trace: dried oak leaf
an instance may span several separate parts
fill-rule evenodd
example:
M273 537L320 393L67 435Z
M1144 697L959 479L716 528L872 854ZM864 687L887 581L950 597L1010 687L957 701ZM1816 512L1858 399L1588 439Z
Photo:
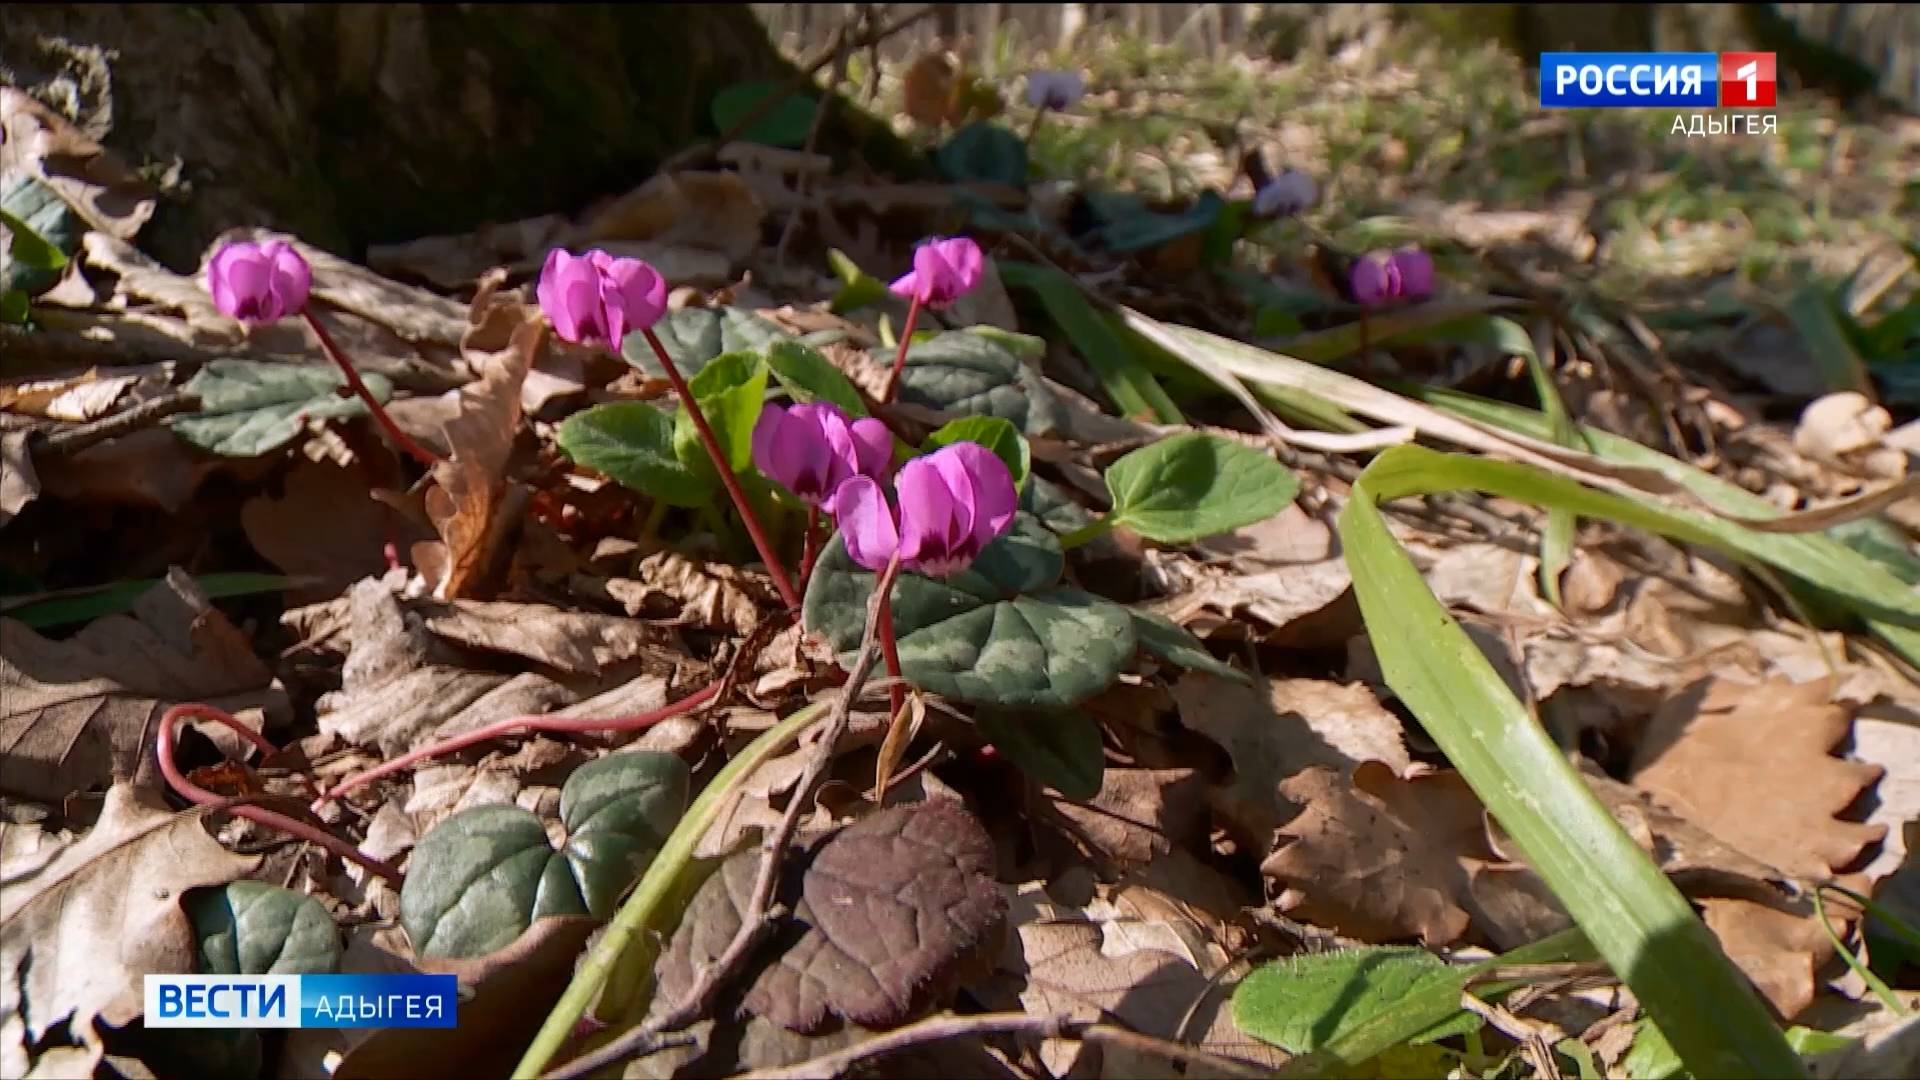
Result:
M291 576L313 579L292 598L294 603L321 601L336 596L362 578L385 570L384 545L399 537L418 538L418 528L389 505L370 497L366 471L358 465L347 468L302 460L289 471L278 497L262 493L247 500L241 509L241 524L255 551Z
M289 710L283 689L252 651L246 637L209 603L191 578L176 569L136 601L132 614L100 617L66 640L48 640L15 620L0 621L0 791L53 803L106 779L117 762L134 761L165 707L177 701L203 701L234 712L257 727L262 723L261 709L278 717ZM227 730L210 728L205 733L233 757L243 756L249 748Z
M413 561L435 586L434 595L441 600L467 597L478 589L494 568L508 534L519 524L519 509L529 499L527 488L509 479L507 468L521 421L521 387L544 332L543 323L528 316L515 327L505 349L482 353L473 343L462 346L472 364L484 372L478 382L461 390L461 413L444 427L445 440L453 456L436 464L432 472L436 485L426 496L426 511L442 540L412 545ZM470 331L469 344L477 337Z
M1475 864L1497 861L1487 842L1482 805L1458 773L1444 771L1402 780L1385 764L1367 761L1354 770L1350 782L1335 769L1312 767L1280 785L1281 794L1306 808L1279 830L1283 845L1262 863L1261 871L1282 886L1278 906L1296 916L1365 941L1386 941L1418 935L1428 946L1456 942L1469 928L1473 903L1470 873Z
M1856 708L1830 701L1830 682L1742 684L1710 679L1694 685L1656 712L1636 756L1629 779L1635 785L1732 848L1802 879L1824 881L1884 836L1885 827L1863 825L1835 818L1883 775L1881 767L1832 757L1831 750L1848 738ZM1791 1018L1812 1002L1817 969L1832 955L1831 942L1809 911L1792 912L1746 899L1716 898L1702 901L1705 918L1733 959L1783 1017Z
M207 831L202 821L222 803L174 814L124 783L108 790L101 817L90 833L23 880L9 880L0 901L0 1018L23 1018L25 1045L0 1045L0 1074L24 1076L27 1051L63 1021L97 1058L101 1048L94 1020L120 1028L142 1012L143 975L191 971L196 945L191 925L178 903L187 889L228 883L252 871L259 859L229 853Z
M447 604L428 601L414 604L428 630L437 636L472 648L517 655L570 674L597 675L607 666L645 655L654 649L656 635L646 623L621 617L569 611L547 605L505 602L459 601Z
M1045 794L1052 817L1087 853L1119 870L1141 867L1184 845L1201 846L1205 836L1206 813L1205 780L1193 769L1105 769L1098 795L1082 804L1050 792Z
M1381 761L1399 775L1412 767L1399 721L1363 683L1342 684L1318 679L1270 679L1261 687L1190 671L1171 689L1183 725L1219 744L1233 760L1232 780L1209 790L1214 809L1234 828L1239 841L1253 850L1268 850L1278 825L1296 812L1278 792L1278 785L1307 768L1321 765L1346 772L1365 760Z
M732 565L691 559L674 551L663 550L644 556L635 567L632 578L613 578L603 582L606 593L634 616L671 619L670 624L742 634L751 633L762 621L759 602L772 600L762 580Z
M790 853L778 899L793 911L761 954L765 958L745 991L744 1010L794 1031L816 1034L834 1017L871 1027L891 1027L916 1015L949 993L956 978L993 949L1005 915L1005 901L992 878L993 846L980 824L957 802L942 799L882 810ZM678 1002L702 969L720 955L737 930L759 868L759 850L736 853L699 889L660 962L658 1002Z

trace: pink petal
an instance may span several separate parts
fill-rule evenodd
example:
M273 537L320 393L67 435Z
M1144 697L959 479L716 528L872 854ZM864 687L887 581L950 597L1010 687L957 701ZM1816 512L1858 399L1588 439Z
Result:
M854 444L857 464L857 472L883 481L886 477L893 457L893 437L886 424L878 419L869 417L854 421L850 426L850 435Z
M1394 284L1390 271L1391 265L1387 257L1380 253L1370 253L1359 260L1352 269L1350 282L1352 294L1357 302L1369 306L1376 305L1391 297Z
M978 444L960 443L954 449L967 448L965 462L971 483L974 506L972 536L977 548L982 548L1008 531L1017 510L1019 496L1009 467L998 456Z
M609 284L602 289L611 322L615 311L621 313L621 330L632 329L636 330L651 328L665 312L667 303L667 285L664 279L651 265L640 259L608 257L604 262L596 260L596 264Z
M257 249L251 243L233 242L224 245L218 249L209 261L207 270L208 288L217 309L230 318L237 318L241 300L233 276L234 266L256 256Z
M1424 298L1432 294L1434 283L1434 266L1430 255L1418 249L1406 249L1393 255L1393 264L1400 276L1402 295L1412 299Z
M763 406L752 435L752 457L755 465L764 475L777 480L778 459L774 451L776 435L786 420L786 410L776 404L768 403Z
M890 283L889 290L899 296L914 298L920 288L918 271L911 271ZM926 302L926 296L921 296L922 303Z
M883 571L899 546L899 534L884 493L878 484L866 477L854 477L839 487L836 498L837 508L836 517L847 552L854 562L872 571Z
M944 450L903 464L896 479L900 516L900 549L903 562L922 560L940 560L949 554L956 516L963 512L971 525L971 508L960 505L955 493L948 485L937 460Z
M269 290L274 302L275 318L297 312L306 306L311 286L311 270L306 260L291 245L276 240L264 246L261 251L269 266Z
M580 322L580 306L576 299L579 276L575 266L580 261L562 249L556 248L550 251L545 261L536 290L536 296L540 307L552 324L557 335L562 339L571 343L578 343L582 340Z

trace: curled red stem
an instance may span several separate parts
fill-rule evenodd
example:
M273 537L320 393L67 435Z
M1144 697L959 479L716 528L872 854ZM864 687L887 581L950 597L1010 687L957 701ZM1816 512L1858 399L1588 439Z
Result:
M272 743L225 711L203 703L182 703L172 707L161 717L156 752L160 771L171 788L189 801L201 805L223 801L222 797L193 783L179 770L174 757L174 727L182 719L210 720L228 727L254 745L261 753L263 759L278 752ZM242 803L230 808L232 814L315 844L344 859L356 862L397 888L403 883L400 873L391 866L364 854L347 842L312 824L294 819L266 808Z
M899 337L897 351L880 399L881 404L892 403L897 393L898 387L921 307L921 300L916 294L910 302L909 310Z
M474 745L517 732L553 732L570 733L615 732L639 730L697 709L717 696L727 680L722 678L680 699L658 709L628 717L609 719L586 717L522 716L505 719L418 749L347 778L319 796L312 805L315 810L372 781L397 773L428 759L460 751Z
M396 446L430 469L444 459L421 446L398 427L361 378L354 366L314 314L310 308L302 308L301 315L320 341L323 350L342 372L350 388L368 408L372 416Z
M778 591L789 608L797 610L800 605L800 596L753 509L731 466L730 462L688 386L652 328L642 330L694 426Z

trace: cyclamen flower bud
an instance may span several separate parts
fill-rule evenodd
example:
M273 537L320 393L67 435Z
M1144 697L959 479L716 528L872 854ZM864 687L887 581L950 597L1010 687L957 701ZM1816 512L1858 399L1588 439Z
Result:
M898 509L890 505L882 486L865 475L846 480L837 493L837 520L849 556L859 565L881 572L897 552L903 567L933 577L948 577L969 566L986 546L1009 530L1018 504L1018 494L1006 464L979 443L958 442L904 464L896 477Z
M1070 108L1084 96L1085 85L1080 73L1073 71L1036 71L1027 76L1026 97L1029 104L1036 109L1045 108L1060 111Z
M663 277L643 259L617 258L598 248L578 257L559 248L548 253L536 291L539 306L552 324L557 335L567 342L603 345L618 352L628 331L650 328L666 313L668 287Z
M1296 215L1315 203L1318 195L1317 183L1308 175L1293 169L1286 169L1270 180L1257 191L1253 203L1253 210L1256 216L1264 218L1285 217Z
M916 299L924 305L938 309L947 306L977 286L984 272L984 256L978 245L969 237L931 238L915 251L913 270L892 283L889 288L896 294Z
M305 259L288 243L276 240L260 244L242 241L222 245L209 262L207 270L209 290L218 311L249 326L271 323L303 309L307 302L311 285L311 270Z
M884 481L893 455L892 435L881 420L867 418L851 421L841 409L831 403L817 402L784 407L766 404L753 432L752 449L755 466L806 504L833 512L839 487L856 475Z
M1374 252L1362 257L1351 270L1350 288L1355 301L1366 306L1378 306L1397 300L1421 300L1431 295L1434 285L1434 267L1430 256L1420 250L1410 248L1391 253Z

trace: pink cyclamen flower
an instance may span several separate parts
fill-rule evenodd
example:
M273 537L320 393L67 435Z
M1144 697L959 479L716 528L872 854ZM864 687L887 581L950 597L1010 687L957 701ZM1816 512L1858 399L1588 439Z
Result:
M311 270L305 259L288 243L278 240L259 244L239 240L222 246L209 261L207 272L209 289L218 311L249 326L272 323L305 307L311 286Z
M977 286L984 272L984 256L978 245L969 237L931 238L914 252L914 270L892 282L890 289L896 294L917 299L920 303L937 309L947 306Z
M604 345L618 351L628 331L651 328L664 314L667 306L667 283L651 265L640 259L615 257L598 248L576 257L557 247L548 254L536 290L539 304L560 337L568 342Z
M830 403L814 402L784 408L770 403L764 406L753 433L752 452L756 466L807 505L834 511L836 493L846 481L857 475L884 481L892 458L894 439L884 423L871 417L850 421L840 408Z
M862 567L881 572L898 551L902 567L933 577L948 577L969 566L988 544L1009 531L1019 498L1007 465L978 443L958 442L904 464L896 477L898 509L890 505L880 484L865 476L850 477L838 491L836 516L849 556Z
M1434 285L1434 267L1430 256L1420 250L1410 248L1391 253L1371 252L1358 261L1351 271L1350 286L1354 299L1362 305L1377 306L1398 300L1420 300L1431 295Z
M1256 192L1253 202L1255 216L1266 218L1294 216L1310 206L1317 200L1318 191L1316 182L1305 173L1289 168L1267 182Z
M1060 111L1068 109L1084 96L1085 85L1080 73L1073 71L1036 71L1027 75L1026 96L1029 105L1037 109L1044 108Z

